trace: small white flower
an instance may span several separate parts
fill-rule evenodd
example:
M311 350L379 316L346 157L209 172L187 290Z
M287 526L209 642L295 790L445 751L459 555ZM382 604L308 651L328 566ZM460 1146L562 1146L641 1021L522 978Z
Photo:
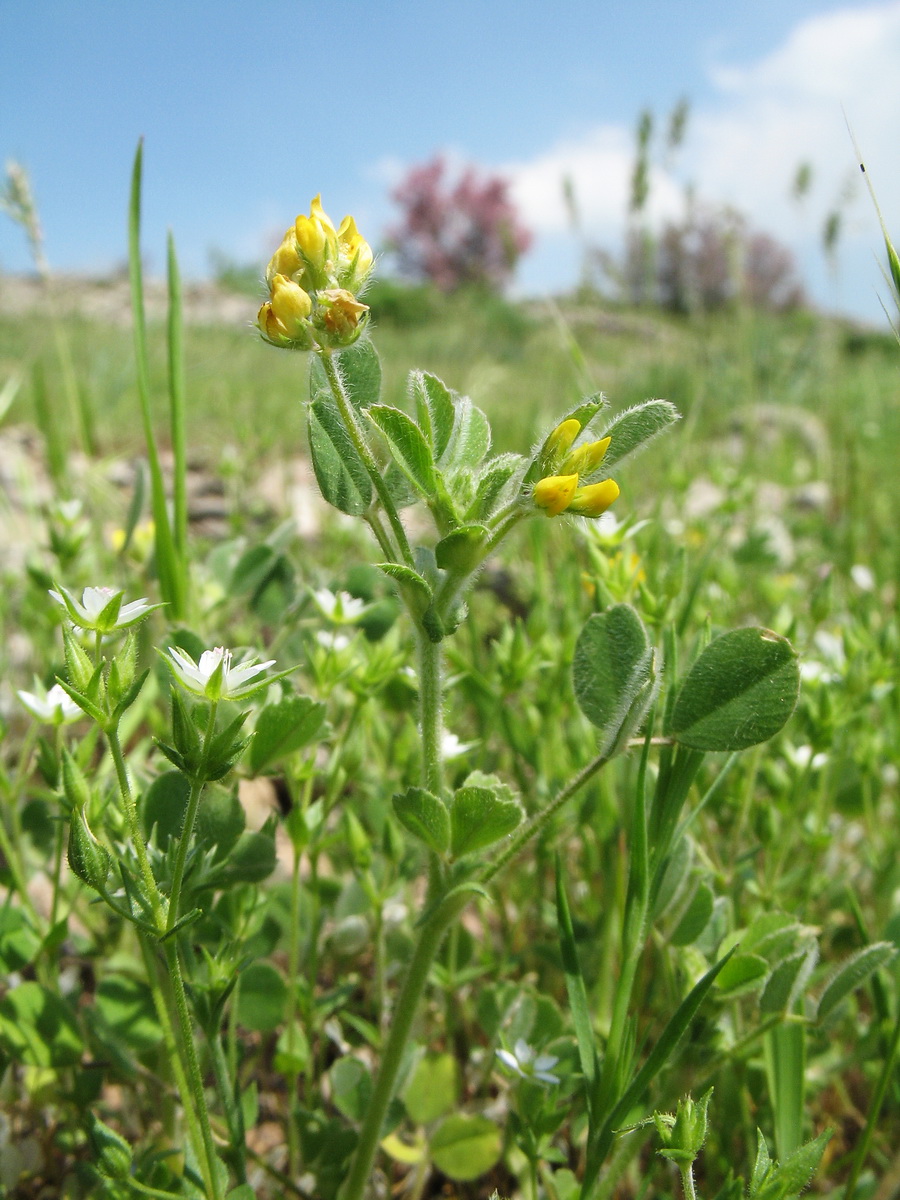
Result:
M523 1078L532 1078L548 1084L556 1084L560 1082L559 1077L550 1071L559 1061L558 1057L544 1054L537 1054L535 1049L527 1044L523 1039L518 1039L512 1052L503 1048L497 1050L497 1057L511 1070Z
M320 631L316 631L315 638L316 642L322 647L327 650L334 653L339 653L348 648L351 643L351 639L346 635L331 631Z
M20 700L29 712L39 721L57 726L73 722L84 715L80 707L76 704L59 684L54 684L48 691L35 679L35 693L19 690L17 694Z
M60 587L58 591L51 589L49 595L65 609L74 626L82 629L108 634L126 629L142 620L161 605L150 603L145 597L123 605L124 591L106 587L88 587L83 590L81 602L76 601L67 589Z
M330 621L336 624L347 624L355 622L366 610L368 606L361 600L352 596L345 591L332 592L328 589L323 588L317 590L312 593L315 603L324 616Z
M478 742L462 742L456 734L445 730L442 734L441 743L442 756L446 761L463 756L471 750Z
M203 652L198 663L178 647L169 647L168 652L170 657L165 660L178 682L188 691L197 696L211 700L239 700L250 696L270 682L262 677L275 660L260 662L253 657L233 666L233 651L220 647Z
M801 770L808 768L812 770L819 770L827 764L828 756L825 752L814 753L812 746L806 744L796 747L788 745L785 751L786 757L795 767Z
M875 576L869 567L863 564L854 564L850 569L850 575L853 582L861 591L868 592L874 592L876 585Z

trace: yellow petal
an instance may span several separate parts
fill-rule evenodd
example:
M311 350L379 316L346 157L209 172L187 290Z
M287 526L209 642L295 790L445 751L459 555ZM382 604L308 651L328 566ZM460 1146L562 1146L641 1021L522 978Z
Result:
M578 488L574 493L568 506L569 511L588 517L598 517L610 507L620 494L620 489L614 480L607 479L597 483Z
M544 509L548 518L557 515L568 507L577 487L578 479L577 474L567 476L548 476L538 481L535 485L533 491L534 503L540 508Z
M319 193L313 200L310 207L310 217L325 228L333 233L335 232L333 223L324 211L321 202L321 196Z
M562 465L561 470L568 473L575 473L585 476L590 475L602 462L611 441L610 436L579 447L567 456Z
M539 454L539 461L541 469L550 472L556 471L581 429L581 423L576 418L569 418L558 425L548 436Z

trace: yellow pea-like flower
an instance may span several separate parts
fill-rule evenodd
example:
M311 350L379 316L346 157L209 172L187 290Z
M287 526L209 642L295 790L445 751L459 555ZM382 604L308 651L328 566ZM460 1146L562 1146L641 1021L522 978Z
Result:
M298 253L295 229L293 225L285 234L281 243L269 263L266 274L267 285L271 286L274 275L279 274L293 279L302 272L303 263Z
M541 471L552 474L559 470L562 462L581 429L581 423L576 418L568 418L555 427L553 431L549 434L540 452L539 461Z
M578 476L575 474L566 476L548 476L538 481L535 485L533 491L533 500L537 507L544 509L548 517L556 516L568 508L577 488Z
M614 480L608 479L575 489L567 507L568 511L587 517L598 517L610 507L620 494L620 489Z

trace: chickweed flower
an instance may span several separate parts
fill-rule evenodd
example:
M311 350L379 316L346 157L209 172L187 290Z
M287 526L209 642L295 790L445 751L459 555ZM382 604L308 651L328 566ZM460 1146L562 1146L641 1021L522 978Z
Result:
M88 587L83 590L81 602L76 601L68 590L58 585L58 590L51 589L49 595L65 609L72 624L78 628L107 635L127 629L143 620L152 612L163 605L150 603L145 597L123 605L124 591L105 587Z
M346 624L354 622L365 613L368 607L364 601L351 595L345 591L339 591L335 593L326 588L316 589L312 594L314 602L322 614L330 621L335 624Z
M275 660L260 662L254 657L233 665L233 652L220 646L202 653L198 664L180 648L170 647L164 660L179 684L191 694L210 701L230 700L237 701L247 698L273 681L264 673L274 664Z
M503 1048L497 1050L497 1057L513 1072L523 1078L535 1079L548 1084L556 1084L560 1082L559 1077L550 1071L558 1063L558 1057L538 1053L522 1039L518 1039L512 1052Z
M612 478L591 482L589 478L599 470L611 441L609 437L582 444L573 450L572 446L581 429L581 423L575 418L569 418L558 425L547 438L538 456L538 462L542 477L535 483L532 493L533 503L550 517L566 512L593 518L601 516L619 496L619 487Z
M84 715L81 708L76 704L59 684L55 684L48 690L35 678L35 692L19 690L17 694L22 704L38 721L56 726L70 723L79 719Z
M340 348L355 343L365 327L369 309L356 298L369 277L374 261L372 249L359 232L352 216L346 216L337 230L322 206L320 196L315 196L308 215L299 215L271 259L266 274L270 295L258 312L257 325L264 339L277 346L291 349Z

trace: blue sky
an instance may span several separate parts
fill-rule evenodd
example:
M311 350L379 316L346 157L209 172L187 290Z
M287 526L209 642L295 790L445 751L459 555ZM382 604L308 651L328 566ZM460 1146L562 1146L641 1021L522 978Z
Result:
M674 166L658 165L650 205L657 220L677 214L687 182L710 202L731 202L796 250L819 303L878 319L877 227L858 182L841 106L847 110L896 236L900 203L900 1L760 0L549 4L544 0L450 0L443 4L345 0L341 5L223 0L30 0L0 0L0 154L29 168L42 215L48 258L56 269L104 270L124 261L127 182L136 140L145 136L144 245L151 269L162 265L166 227L175 233L185 276L205 273L213 247L240 261L265 261L277 236L317 191L335 218L351 210L373 244L392 217L388 190L406 166L443 150L458 160L505 172L536 242L516 285L524 293L564 287L577 277L577 252L561 204L561 177L574 179L590 240L614 248L620 235L636 115L647 105L663 118L682 95L692 103L687 142ZM846 194L846 224L837 275L827 273L817 244L824 214ZM0 270L27 270L27 251L21 233L0 213ZM802 210L787 199L791 175L804 158L814 163L813 189Z

